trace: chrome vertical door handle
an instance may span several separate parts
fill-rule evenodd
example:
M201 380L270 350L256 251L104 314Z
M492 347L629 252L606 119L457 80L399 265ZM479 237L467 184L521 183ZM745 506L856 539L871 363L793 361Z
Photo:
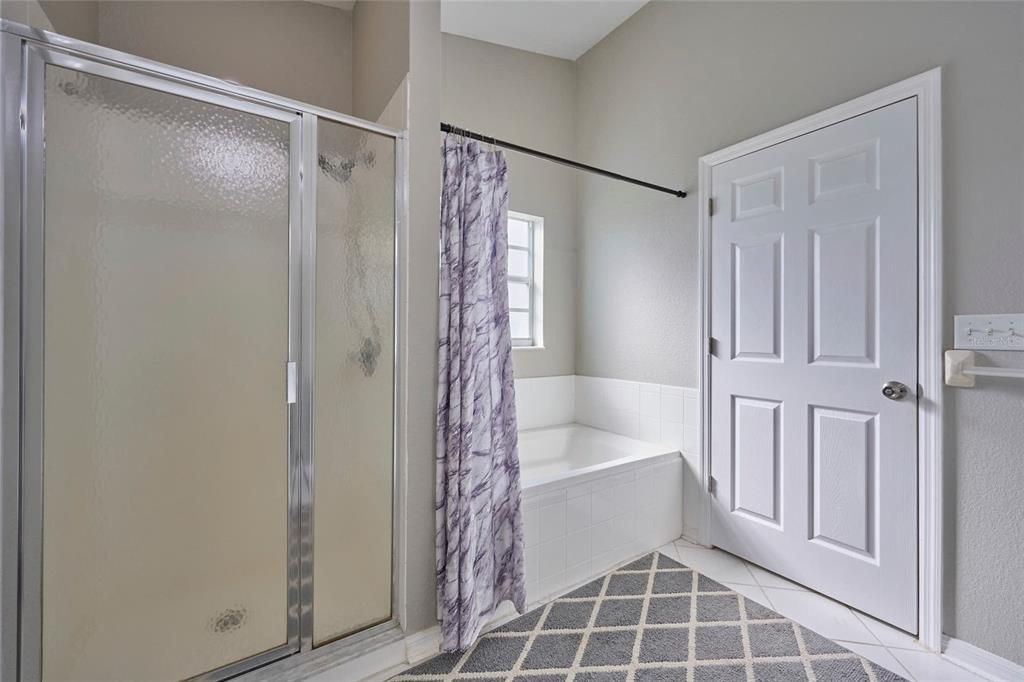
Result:
M295 404L297 401L298 379L297 372L297 362L287 362L286 367L286 404Z
M897 381L887 381L882 388L882 395L891 400L902 400L908 393L908 389L906 385Z

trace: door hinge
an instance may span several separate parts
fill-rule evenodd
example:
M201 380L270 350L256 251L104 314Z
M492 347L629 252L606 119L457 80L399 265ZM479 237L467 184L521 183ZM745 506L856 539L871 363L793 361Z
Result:
M288 405L297 403L297 362L288 362L286 365L286 401Z
M707 492L713 496L716 495L717 489L717 484L716 480L713 476L709 476L707 486Z
M709 217L714 215L714 198L709 196L708 200L708 204L707 208Z
M708 337L708 352L711 356L716 354L716 340L712 337Z

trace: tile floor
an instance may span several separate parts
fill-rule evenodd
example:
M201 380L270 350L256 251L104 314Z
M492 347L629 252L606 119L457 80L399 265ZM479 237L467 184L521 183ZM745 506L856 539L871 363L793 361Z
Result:
M725 585L751 599L839 643L854 652L914 682L977 682L982 678L921 647L912 636L722 551L702 547L680 539L657 550Z

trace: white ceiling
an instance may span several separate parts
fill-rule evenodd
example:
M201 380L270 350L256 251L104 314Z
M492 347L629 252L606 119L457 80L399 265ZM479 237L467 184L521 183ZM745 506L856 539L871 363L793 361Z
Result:
M441 29L445 32L551 56L574 60L581 56L644 5L648 0L441 0Z

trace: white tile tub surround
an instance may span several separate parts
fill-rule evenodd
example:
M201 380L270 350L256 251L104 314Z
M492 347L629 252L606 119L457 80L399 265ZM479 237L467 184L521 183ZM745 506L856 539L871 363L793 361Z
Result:
M515 379L517 421L520 430L527 430L571 423L575 421L575 378L572 374L559 376Z
M698 393L696 388L576 375L516 379L516 403L520 430L534 429L571 423L578 423L640 440L667 444L682 451L686 465L683 478L684 518L683 536L698 538L699 500L699 410Z
M608 571L616 565L679 537L682 531L682 507L683 461L677 453L670 453L600 471L523 489L523 504L527 590L528 601L532 604L546 600Z
M697 392L695 388L575 375L576 422L596 428L647 441L664 443L686 452L696 452L699 447L699 414Z
M686 453L696 453L699 448L699 408L696 388L574 375L515 379L517 416L520 430L527 430L576 422L599 429L646 441L669 444Z
M667 445L683 453L683 459L676 455L660 456L525 489L523 495L528 593L531 603L554 595L599 574L634 556L683 535L695 537L697 490L699 427L697 390L692 388L586 376L566 375L515 380L518 425L522 431L576 423L635 439Z

